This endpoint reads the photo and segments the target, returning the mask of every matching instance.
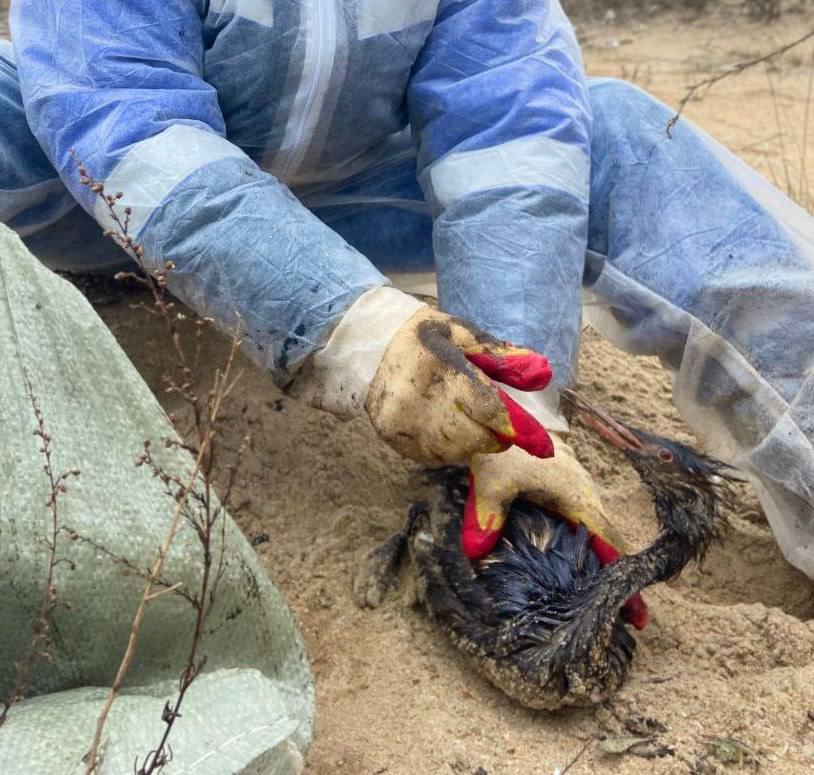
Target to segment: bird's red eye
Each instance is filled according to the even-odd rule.
[[[669,463],[673,462],[674,458],[673,454],[667,449],[661,448],[658,453],[658,457],[662,462]]]

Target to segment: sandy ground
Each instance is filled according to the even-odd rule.
[[[710,755],[710,738],[735,737],[759,756],[763,773],[814,772],[814,603],[809,582],[784,562],[753,498],[746,492],[725,543],[711,551],[705,566],[645,593],[655,619],[638,638],[639,649],[630,681],[612,702],[601,708],[550,714],[525,710],[479,679],[420,611],[405,605],[397,592],[378,611],[359,611],[350,600],[350,584],[355,558],[403,521],[408,466],[378,441],[364,421],[343,423],[282,397],[269,380],[248,366],[240,388],[230,401],[222,462],[227,464],[247,430],[253,441],[241,471],[234,515],[248,535],[271,537],[257,548],[272,578],[285,592],[307,641],[317,685],[318,719],[307,772],[322,774],[483,773],[553,773],[585,749],[569,773],[715,773],[731,750],[718,745],[718,759]],[[770,27],[707,17],[695,22],[666,17],[620,26],[607,23],[579,28],[590,73],[631,78],[674,105],[689,84],[720,67],[798,36],[814,19],[796,16]],[[784,58],[769,80],[763,67],[726,81],[688,108],[686,113],[768,175],[799,187],[800,149],[803,144],[802,104],[808,87],[810,46]],[[690,438],[671,405],[669,383],[654,360],[626,357],[586,330],[581,365],[582,389],[625,418],[683,439]],[[621,458],[578,429],[575,433],[576,450],[602,487],[608,507],[631,544],[641,544],[652,531],[652,505]],[[160,377],[167,365],[156,326],[122,302],[99,310],[150,385],[163,397]],[[648,728],[664,728],[660,740],[674,752],[656,760],[600,752],[597,738]],[[205,353],[206,362],[218,363],[225,350],[213,341]],[[750,771],[753,766],[744,760],[726,769]]]

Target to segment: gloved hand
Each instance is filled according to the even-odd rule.
[[[465,507],[461,539],[464,552],[469,559],[479,559],[487,555],[499,541],[510,505],[519,494],[553,512],[570,522],[584,524],[591,536],[591,547],[602,565],[615,561],[625,549],[624,542],[609,520],[590,476],[577,459],[566,441],[559,434],[551,433],[555,454],[551,460],[540,461],[516,447],[499,454],[477,454],[470,460],[470,491]],[[639,630],[648,622],[647,607],[638,593],[628,601],[623,609],[624,618]]]
[[[541,503],[571,521],[584,523],[593,536],[592,547],[604,565],[618,558],[623,544],[609,523],[590,478],[562,438],[553,441],[541,424],[490,379],[527,391],[541,391],[549,382],[552,374],[544,356],[495,339],[454,318],[390,287],[367,291],[346,313],[324,348],[313,355],[289,391],[314,405],[342,416],[367,413],[380,436],[401,453],[426,464],[470,463],[471,485],[465,511],[462,541],[464,551],[471,560],[487,555],[499,540],[508,507],[519,493]],[[626,604],[627,618],[636,626],[645,626],[648,612],[638,595]],[[556,444],[557,455],[550,462],[535,459],[553,456]]]
[[[496,340],[459,320],[392,288],[378,288],[363,295],[344,316],[325,347],[313,356],[291,391],[321,408],[346,416],[366,412],[379,435],[401,454],[428,465],[467,463],[474,453],[498,452],[515,443],[538,458],[553,455],[553,446],[545,428],[490,379],[524,390],[541,390],[552,377],[547,360],[537,353]]]

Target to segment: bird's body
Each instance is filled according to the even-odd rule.
[[[464,556],[460,542],[461,519],[468,486],[464,470],[449,469],[429,475],[430,493],[426,500],[413,506],[405,528],[369,555],[355,586],[357,603],[376,603],[395,575],[399,556],[406,547],[417,575],[419,598],[436,621],[486,678],[512,697],[528,707],[553,709],[566,705],[590,705],[601,701],[617,691],[627,676],[636,645],[625,625],[621,610],[627,600],[648,585],[674,577],[691,559],[699,559],[722,526],[717,506],[722,488],[730,477],[725,465],[682,445],[625,426],[571,393],[569,397],[581,418],[617,447],[623,448],[653,496],[661,533],[647,549],[602,567],[593,549],[585,526],[574,526],[523,498],[514,502],[505,534],[496,549],[484,559],[473,563]]]
[[[461,515],[466,493],[466,482],[451,471],[433,500],[413,507],[407,539],[409,554],[417,575],[419,598],[459,649],[464,652],[487,679],[524,705],[536,708],[554,708],[566,704],[584,705],[599,702],[618,688],[625,679],[636,645],[623,623],[618,609],[608,610],[602,633],[592,645],[597,658],[577,658],[564,636],[599,580],[603,570],[591,547],[585,527],[574,528],[531,502],[515,500],[505,534],[497,548],[486,559],[470,564],[460,549]]]

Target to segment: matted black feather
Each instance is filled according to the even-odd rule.
[[[618,606],[593,607],[590,600],[605,573],[591,547],[585,527],[574,528],[532,502],[517,498],[511,507],[507,527],[499,546],[485,559],[472,564],[464,555],[459,541],[467,484],[460,471],[449,470],[432,476],[441,486],[434,500],[414,507],[409,534],[410,553],[419,579],[421,596],[430,612],[463,651],[474,657],[481,671],[509,695],[534,708],[554,708],[566,704],[592,704],[611,694],[625,679],[636,645],[623,623]],[[584,624],[586,609],[594,615],[588,627]]]
[[[501,543],[488,557],[477,564],[477,579],[494,599],[499,619],[511,619],[530,611],[564,621],[576,601],[582,600],[601,567],[596,556],[590,548],[588,532],[583,525],[575,529],[531,503],[519,499],[515,503]]]

